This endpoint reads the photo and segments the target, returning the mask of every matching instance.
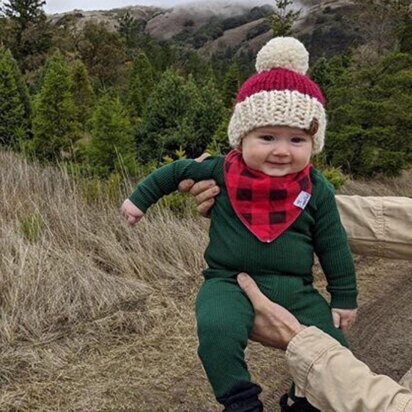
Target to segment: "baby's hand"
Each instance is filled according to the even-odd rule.
[[[343,331],[347,331],[354,322],[356,318],[357,314],[357,309],[344,309],[332,308],[332,315],[335,328],[339,328]]]
[[[139,222],[145,214],[138,208],[128,199],[126,199],[123,203],[120,209],[121,214],[127,219],[129,224],[132,226]]]

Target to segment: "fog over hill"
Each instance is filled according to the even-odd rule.
[[[110,30],[116,30],[118,20],[126,11],[143,24],[144,31],[154,38],[178,43],[197,50],[204,55],[211,55],[220,48],[227,47],[237,50],[249,50],[255,53],[271,36],[271,32],[265,21],[264,15],[274,6],[274,0],[212,0],[207,2],[194,0],[137,0],[141,4],[146,3],[172,5],[168,8],[144,5],[134,5],[106,10],[91,10],[93,1],[87,3],[88,11],[78,10],[70,12],[53,14],[49,17],[55,25],[64,24],[69,14],[72,22],[78,29],[82,29],[87,22],[103,23]],[[350,22],[352,10],[356,7],[351,0],[295,0],[293,8],[301,10],[301,17],[295,27],[295,33],[306,44],[314,58],[323,55],[330,55],[360,41],[359,34]],[[98,7],[108,7],[125,0],[100,2]],[[49,7],[53,6],[54,1],[50,1]],[[73,0],[67,4],[75,4]]]
[[[206,2],[197,0],[118,0],[93,0],[86,3],[82,0],[48,0],[45,6],[46,13],[50,14],[67,12],[75,10],[91,11],[106,10],[111,10],[119,8],[142,6],[151,6],[161,8],[179,8],[203,10],[206,9],[221,10],[237,8],[247,8],[269,4],[270,5],[275,3],[270,0],[238,0],[230,1],[214,0]],[[295,8],[302,7],[302,4],[312,5],[315,3],[323,3],[310,0],[295,1]]]

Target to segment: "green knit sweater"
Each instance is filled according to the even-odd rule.
[[[176,190],[181,181],[188,178],[198,181],[206,179],[214,179],[221,189],[211,213],[211,223],[209,232],[210,240],[204,256],[209,267],[203,271],[206,278],[233,276],[240,272],[246,272],[252,275],[283,275],[304,277],[308,282],[312,281],[312,269],[315,252],[318,257],[328,283],[327,289],[331,295],[331,307],[349,309],[356,308],[357,289],[354,265],[344,229],[341,223],[335,200],[333,189],[320,172],[312,168],[311,177],[313,186],[311,199],[297,220],[280,236],[271,243],[264,243],[258,240],[243,224],[236,215],[230,203],[225,184],[223,170],[224,156],[209,158],[200,163],[190,160],[180,160],[162,167],[151,174],[139,184],[129,199],[144,212],[163,196]]]

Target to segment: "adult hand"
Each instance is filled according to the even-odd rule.
[[[215,201],[214,198],[219,194],[220,190],[215,181],[213,180],[208,180],[200,181],[196,183],[192,179],[187,179],[180,182],[178,187],[180,192],[190,192],[195,198],[197,205],[197,209],[200,214],[205,217],[209,217],[211,209]],[[194,160],[198,162],[201,162],[205,159],[210,156],[208,153],[204,153]]]
[[[249,339],[259,342],[265,346],[269,346],[280,349],[285,350],[292,338],[305,328],[287,309],[271,301],[261,292],[253,279],[248,275],[244,273],[240,273],[237,277],[238,284],[246,294],[250,300],[255,310],[255,318],[252,333]]]

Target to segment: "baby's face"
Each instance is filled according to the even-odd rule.
[[[255,170],[260,171],[270,176],[278,177],[283,176],[303,170],[310,161],[313,143],[312,136],[302,129],[285,126],[268,126],[254,129],[243,138],[240,149],[243,159],[248,167]]]

